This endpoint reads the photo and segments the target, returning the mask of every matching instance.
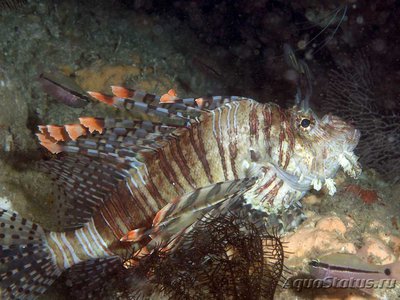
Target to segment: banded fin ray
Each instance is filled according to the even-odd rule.
[[[103,204],[117,187],[118,183],[125,179],[126,175],[113,164],[102,163],[95,159],[91,159],[84,156],[67,156],[60,159],[49,160],[41,163],[41,167],[48,172],[58,187],[58,195],[56,196],[55,203],[58,225],[66,229],[80,227],[90,220],[95,210]]]
[[[13,212],[4,209],[0,209],[0,238],[1,242],[0,251],[0,279],[1,295],[3,299],[33,299],[44,292],[60,275],[61,271],[57,266],[52,251],[48,246],[44,232],[40,226],[25,219]]]
[[[243,179],[221,182],[197,189],[178,198],[169,203],[157,213],[153,220],[152,228],[146,231],[142,229],[137,229],[129,232],[120,240],[124,241],[131,241],[136,242],[147,236],[151,236],[152,240],[148,246],[152,247],[165,242],[170,242],[185,232],[192,225],[204,215],[217,207],[223,203],[229,202],[228,206],[238,200],[242,194],[248,190],[255,182],[257,178],[245,178]]]
[[[154,116],[164,120],[168,119],[177,121],[190,122],[190,119],[194,119],[201,115],[201,111],[197,108],[180,103],[164,103],[160,102],[161,98],[160,96],[155,95],[136,90],[113,86],[112,88],[114,95],[109,95],[102,93],[89,91],[88,94],[92,97],[104,103],[115,107],[120,110],[124,110],[130,112],[141,112],[147,115]]]
[[[102,102],[120,109],[124,108],[129,111],[131,110],[138,109],[147,113],[159,115],[167,115],[171,117],[182,117],[192,119],[198,117],[203,113],[217,108],[227,103],[244,100],[252,100],[248,98],[236,96],[214,96],[195,98],[190,98],[168,97],[167,101],[162,100],[165,96],[169,96],[170,92],[161,96],[151,94],[138,90],[117,86],[112,86],[113,96],[95,92],[88,92],[92,97]]]
[[[55,125],[39,126],[40,131],[37,135],[41,144],[53,153],[65,152],[84,155],[94,157],[113,159],[123,162],[126,156],[130,162],[129,157],[135,157],[139,151],[155,149],[160,147],[162,143],[168,141],[170,133],[185,129],[184,128],[146,121],[123,120],[92,118],[80,118],[80,124],[76,124],[60,126]]]
[[[169,141],[187,129],[183,127],[175,127],[148,121],[125,120],[90,118],[80,118],[80,124],[74,124],[83,131],[75,135],[71,129],[71,125],[59,126],[49,125],[40,127],[41,132],[37,134],[43,146],[53,153],[65,152],[70,154],[64,158],[51,160],[41,164],[56,181],[59,188],[56,207],[58,216],[59,225],[69,228],[80,227],[90,219],[97,208],[110,198],[121,182],[125,181],[127,186],[138,187],[138,180],[145,185],[147,172],[143,160],[155,153]],[[134,176],[140,177],[135,181]]]

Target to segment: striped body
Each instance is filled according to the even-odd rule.
[[[283,169],[289,165],[290,153],[293,149],[294,139],[285,111],[275,104],[260,104],[250,99],[230,103],[213,111],[175,137],[164,147],[146,158],[145,167],[130,170],[130,178],[124,182],[110,199],[94,216],[93,222],[74,232],[50,234],[48,240],[57,258],[59,266],[69,267],[75,263],[89,259],[111,255],[121,247],[120,238],[131,229],[150,226],[155,214],[170,201],[197,188],[220,182],[247,177],[250,164],[269,160],[276,161]],[[262,203],[267,207],[280,203],[290,190],[287,185],[282,189],[283,193],[278,193],[283,185],[279,180],[263,180],[251,193],[261,188]],[[296,193],[294,198],[292,194],[291,200],[299,200],[303,192]],[[253,202],[260,201],[252,196]],[[259,149],[266,149],[262,153]]]
[[[52,252],[52,255],[60,270],[67,269],[76,264],[92,259],[96,259],[102,257],[106,257],[114,254],[108,249],[108,246],[97,230],[93,221],[91,221],[83,227],[79,229],[67,232],[50,232],[46,233],[47,241]]]

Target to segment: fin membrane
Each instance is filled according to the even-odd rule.
[[[42,162],[41,167],[47,171],[58,186],[58,194],[55,203],[58,225],[64,228],[73,228],[80,227],[91,219],[94,211],[108,199],[117,186],[126,176],[122,170],[111,164],[103,163],[96,160],[83,156],[69,156],[57,159]]]
[[[80,128],[84,128],[84,133],[79,136],[72,136],[66,125],[62,127],[55,127],[51,125],[41,127],[41,131],[38,135],[43,145],[55,153],[63,151],[71,155],[62,158],[47,161],[41,164],[51,175],[59,187],[60,192],[57,201],[57,207],[60,225],[70,227],[79,227],[89,220],[97,208],[106,201],[121,183],[126,183],[127,186],[138,187],[138,181],[145,183],[145,166],[141,161],[147,155],[152,155],[172,138],[172,132],[176,135],[181,130],[186,130],[186,128],[177,128],[159,123],[157,124],[147,121],[138,121],[107,119],[81,118]],[[68,210],[64,209],[68,205]]]
[[[61,271],[56,265],[50,249],[47,244],[43,229],[38,225],[29,221],[10,211],[0,209],[0,286],[2,290],[2,298],[11,299],[32,299],[45,292],[50,285],[59,277]]]
[[[124,269],[121,260],[118,256],[113,256],[111,257],[103,258],[85,261],[75,265],[68,269],[66,275],[67,279],[66,284],[70,289],[70,293],[73,299],[101,299],[104,292],[103,287],[107,281],[115,277],[118,272],[122,272]]]

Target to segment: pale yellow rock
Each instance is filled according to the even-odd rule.
[[[358,254],[363,257],[367,260],[373,263],[386,264],[393,263],[396,259],[395,255],[388,245],[386,245],[384,241],[375,236],[369,235],[364,236],[364,245],[358,250]]]
[[[339,171],[335,178],[335,182],[338,187],[342,185],[347,179],[348,178],[346,174],[342,171]]]
[[[345,297],[344,300],[361,300],[374,299],[370,296],[367,296],[353,295],[349,295]]]
[[[315,297],[314,296],[313,300],[343,300],[343,298],[339,296],[333,295],[319,295]]]
[[[121,65],[101,65],[100,63],[88,68],[82,69],[75,72],[77,82],[84,90],[95,91],[108,91],[111,85],[123,85],[129,77],[137,76],[140,74],[140,70],[137,66]]]
[[[369,225],[369,228],[372,229],[384,229],[385,227],[380,221],[376,220],[372,221]]]
[[[178,96],[180,96],[179,90],[176,89],[176,88],[170,79],[165,76],[160,76],[155,80],[149,80],[143,81],[139,83],[137,88],[150,93],[161,94],[167,93],[170,89],[174,89],[178,92]]]
[[[305,197],[304,197],[302,201],[304,204],[311,205],[319,204],[321,202],[321,198],[314,194],[310,194]]]
[[[396,235],[390,235],[387,243],[391,248],[396,256],[400,256],[400,237]]]
[[[141,59],[140,55],[137,53],[133,53],[132,56],[132,61],[133,65],[138,66],[140,65],[142,60]]]
[[[345,225],[339,217],[333,216],[331,217],[325,217],[321,219],[317,222],[316,227],[318,229],[329,231],[335,231],[344,234],[347,230]]]
[[[344,222],[346,225],[346,227],[349,231],[349,229],[353,229],[355,227],[356,223],[354,219],[348,216],[345,216],[344,221],[346,222]]]
[[[297,231],[284,237],[283,239],[287,244],[286,252],[288,257],[288,261],[290,265],[295,266],[301,265],[304,259],[312,259],[316,252],[319,255],[324,255],[332,253],[356,253],[356,248],[354,244],[345,240],[343,236],[347,229],[343,222],[337,216],[329,216],[321,218],[317,216],[308,220],[299,227]]]

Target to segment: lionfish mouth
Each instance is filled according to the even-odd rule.
[[[298,176],[290,173],[274,165],[277,175],[290,186],[294,189],[301,191],[308,191],[311,187],[317,191],[321,189],[323,185],[327,188],[329,193],[332,197],[336,192],[336,186],[335,182],[332,177],[314,176],[310,175],[306,176],[302,175]],[[353,151],[357,144],[356,142],[347,149],[349,150],[345,150],[337,156],[337,160],[339,164],[342,168],[346,174],[355,179],[359,177],[362,171],[360,163],[358,161],[359,157],[355,155]],[[359,135],[358,133],[355,137],[358,142]]]

